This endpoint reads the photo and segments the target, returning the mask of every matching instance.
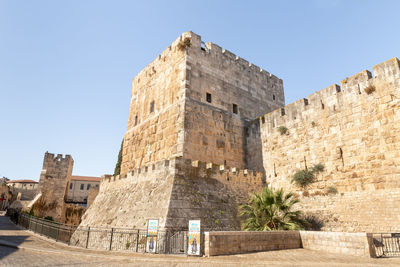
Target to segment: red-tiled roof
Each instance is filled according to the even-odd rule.
[[[89,181],[100,182],[101,180],[101,178],[99,177],[82,176],[81,176],[71,176],[71,180],[85,181]]]
[[[37,181],[31,180],[9,180],[11,181],[7,181],[7,183],[38,183]]]

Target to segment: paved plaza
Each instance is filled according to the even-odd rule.
[[[37,235],[16,226],[6,217],[0,215],[0,266],[216,266],[220,267],[225,266],[400,266],[400,258],[380,259],[375,259],[342,255],[301,249],[275,251],[237,255],[210,257],[192,257],[173,255],[159,255],[125,252],[97,251],[71,247]]]

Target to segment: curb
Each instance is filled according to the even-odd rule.
[[[0,246],[3,246],[17,249],[21,249],[22,248],[18,245],[17,244],[2,240],[0,240]]]

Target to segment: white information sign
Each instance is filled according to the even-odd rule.
[[[188,241],[188,255],[200,255],[201,240],[200,221],[201,220],[189,220],[189,224]]]
[[[147,238],[146,243],[146,252],[155,253],[156,251],[157,244],[158,226],[158,220],[148,220]]]

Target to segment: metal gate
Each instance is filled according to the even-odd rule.
[[[186,254],[187,246],[187,231],[179,231],[172,234],[169,239],[169,249],[170,249],[169,253],[172,254]]]
[[[374,234],[372,235],[373,239],[372,238],[374,249],[375,247],[375,252],[377,257],[400,257],[400,233],[388,233],[386,234]]]

